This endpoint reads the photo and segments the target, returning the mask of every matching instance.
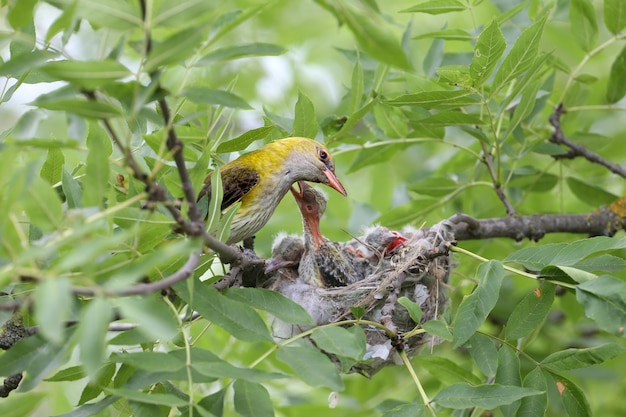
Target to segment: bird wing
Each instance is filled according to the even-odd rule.
[[[223,188],[223,197],[220,210],[224,210],[242,199],[259,181],[259,174],[256,170],[248,168],[239,167],[236,169],[226,169],[221,172]],[[211,195],[211,173],[206,178],[205,182],[198,196],[198,201],[206,195],[210,201]]]
[[[327,287],[345,286],[359,280],[358,276],[353,266],[343,254],[340,248],[333,242],[326,242],[319,247],[315,254],[315,258],[318,265],[322,280]]]

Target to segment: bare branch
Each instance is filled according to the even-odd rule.
[[[560,214],[546,215],[512,216],[504,218],[477,219],[465,214],[456,214],[449,219],[453,224],[453,232],[456,240],[469,240],[506,237],[520,241],[526,238],[537,241],[548,233],[575,233],[586,234],[590,236],[613,236],[619,229],[625,229],[626,223],[626,197],[622,197],[613,203],[588,214]]]
[[[493,157],[484,143],[481,142],[483,152],[482,161],[486,166],[491,178],[493,185],[494,190],[499,198],[505,206],[507,216],[515,215],[516,211],[515,209],[508,199],[498,179],[494,166],[493,161]]]
[[[561,126],[560,117],[566,112],[562,104],[559,104],[555,109],[554,113],[548,118],[555,130],[549,138],[550,142],[568,147],[569,149],[565,154],[553,155],[553,159],[573,159],[577,157],[582,157],[593,163],[594,163],[604,166],[612,172],[625,178],[626,178],[626,170],[620,166],[609,161],[585,147],[569,140],[564,134]]]

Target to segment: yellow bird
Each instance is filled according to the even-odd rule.
[[[259,149],[246,154],[220,167],[223,186],[223,198],[221,208],[223,212],[238,201],[242,204],[235,214],[231,224],[231,232],[226,244],[232,244],[251,237],[265,225],[281,200],[296,181],[307,181],[325,184],[336,190],[343,195],[347,195],[345,189],[334,173],[335,166],[332,158],[326,147],[315,140],[299,137],[293,137],[273,141]],[[198,201],[207,194],[210,201],[211,188],[211,174],[205,178],[204,184],[198,196]]]

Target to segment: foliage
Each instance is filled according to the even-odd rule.
[[[331,416],[478,415],[485,409],[502,416],[623,415],[624,327],[626,323],[625,238],[550,236],[540,243],[499,241],[461,242],[450,287],[452,302],[448,312],[411,332],[412,337],[424,331],[442,338],[443,343],[368,379],[340,373],[362,358],[366,341],[358,324],[312,328],[289,340],[274,340],[269,328],[275,316],[290,324],[310,325],[311,319],[296,303],[266,289],[246,288],[219,292],[210,286],[225,274],[213,251],[202,254],[190,278],[177,283],[171,292],[149,294],[140,288],[183,270],[203,243],[172,232],[176,224],[166,203],[147,204],[157,186],[166,189],[168,202],[185,194],[168,136],[172,130],[182,142],[191,182],[197,191],[208,170],[244,150],[276,138],[297,135],[321,139],[330,147],[351,199],[331,195],[323,232],[338,241],[375,221],[396,228],[439,221],[461,211],[480,218],[519,214],[588,212],[624,194],[624,187],[606,167],[581,158],[562,158],[568,149],[550,142],[550,116],[559,103],[567,110],[561,121],[564,135],[619,165],[626,159],[623,116],[626,91],[626,6],[622,0],[528,0],[515,5],[499,0],[434,0],[387,2],[344,0],[320,0],[295,7],[289,2],[166,0],[3,0],[0,36],[0,202],[0,284],[3,306],[17,305],[25,326],[38,326],[37,334],[20,340],[0,356],[0,374],[8,376],[25,371],[19,389],[0,401],[0,414],[111,415],[258,416],[327,415]],[[294,204],[285,200],[255,243],[259,254],[269,256],[271,238],[278,230],[301,231]],[[229,213],[220,218],[217,188],[209,212],[208,230],[226,240]],[[3,323],[13,315],[8,307],[0,312]],[[421,314],[406,300],[402,300],[415,318]],[[340,359],[341,370],[320,349]]]

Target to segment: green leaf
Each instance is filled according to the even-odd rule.
[[[509,317],[505,331],[505,336],[506,340],[514,340],[525,336],[538,329],[540,325],[544,322],[549,312],[553,302],[555,294],[555,288],[554,284],[548,283],[543,283],[533,291],[525,296],[517,305]]]
[[[58,381],[74,381],[82,379],[86,377],[83,367],[79,365],[63,369],[59,371],[51,377],[45,379],[45,381],[51,381],[49,382]]]
[[[355,325],[354,329],[360,329],[360,332],[352,332],[346,329],[339,327],[323,327],[315,329],[311,336],[317,347],[327,352],[356,360],[362,360],[365,354],[366,347],[365,344],[365,335],[361,328]]]
[[[425,356],[420,358],[420,366],[427,370],[435,378],[445,385],[451,385],[460,382],[465,382],[471,385],[479,385],[482,380],[475,375],[451,360],[443,357],[435,356]]]
[[[520,372],[520,360],[515,350],[507,345],[502,345],[498,351],[497,358],[498,367],[494,382],[501,385],[517,386],[521,386],[522,382]],[[520,401],[516,401],[508,405],[499,406],[501,410],[506,417],[513,417],[520,404]]]
[[[395,107],[387,106],[382,103],[380,103],[374,107],[373,112],[377,127],[383,131],[385,136],[391,138],[404,138],[408,136],[409,128],[406,118],[402,110]]]
[[[419,305],[408,298],[403,296],[396,301],[400,304],[407,310],[410,316],[414,323],[419,324],[422,318],[422,311]]]
[[[88,374],[93,377],[101,367],[105,357],[106,351],[106,344],[105,340],[109,324],[113,319],[113,309],[109,302],[105,299],[100,297],[95,297],[85,308],[78,327],[79,337],[79,354],[81,362],[84,366]]]
[[[144,65],[145,72],[151,72],[160,67],[166,66],[170,64],[179,64],[193,55],[205,37],[208,29],[206,25],[203,24],[196,27],[188,28],[178,32],[167,39],[154,45]]]
[[[162,405],[172,407],[182,407],[188,405],[188,400],[184,399],[172,394],[166,393],[148,393],[125,388],[106,388],[105,392],[124,398],[127,400],[141,402],[139,403]]]
[[[489,78],[503,53],[506,47],[506,42],[497,22],[494,18],[490,25],[483,30],[477,41],[472,62],[470,66],[470,74],[474,81],[476,86],[479,86]]]
[[[240,415],[246,417],[271,417],[275,416],[272,402],[268,392],[261,384],[251,382],[243,380],[236,380],[233,386],[234,390],[234,399],[235,411]]]
[[[626,283],[614,277],[603,275],[594,280],[590,280],[581,284],[576,287],[576,297],[578,302],[583,306],[586,316],[592,319],[604,330],[617,335],[623,335],[626,324]]]
[[[436,69],[436,74],[440,77],[440,81],[447,83],[453,86],[463,87],[468,89],[473,88],[473,80],[470,74],[469,66],[455,65],[450,65],[448,66],[441,66]]]
[[[139,325],[138,330],[151,338],[165,341],[173,339],[178,333],[178,324],[177,319],[172,311],[162,299],[159,293],[148,297],[142,297],[136,298],[132,297],[120,298],[117,303],[123,317],[127,318]]]
[[[270,313],[279,319],[290,324],[303,324],[314,325],[315,323],[306,310],[301,306],[290,299],[277,292],[261,288],[230,288],[222,292],[224,295],[232,299],[249,305],[257,309],[261,309]]]
[[[440,39],[452,41],[466,41],[468,42],[474,40],[474,37],[464,30],[458,29],[448,29],[440,31],[430,32],[415,37],[412,39]]]
[[[94,26],[99,27],[105,27],[120,30],[127,30],[142,27],[143,23],[138,9],[131,4],[123,0],[114,0],[103,2],[96,0],[79,0],[76,12],[78,16],[87,20]],[[52,0],[48,2],[54,5],[61,10],[71,7],[75,0]]]
[[[9,4],[8,12],[6,16],[12,28],[19,29],[33,23],[33,11],[34,7],[37,2],[36,0],[23,0]]]
[[[109,362],[99,369],[82,391],[77,405],[80,405],[92,400],[97,397],[103,392],[103,388],[109,385],[116,371],[116,363]]]
[[[484,125],[486,122],[482,120],[480,116],[476,114],[470,114],[453,111],[437,113],[424,119],[419,120],[419,124],[430,126],[438,126],[467,125]]]
[[[589,0],[570,0],[570,4],[569,13],[571,30],[575,38],[584,50],[587,52],[591,50],[597,42],[598,34],[598,25],[595,10],[592,4]]]
[[[424,13],[433,15],[461,11],[465,10],[466,6],[458,0],[429,0],[407,9],[401,10],[401,12]]]
[[[55,57],[55,55],[47,51],[37,50],[38,49],[24,53],[14,54],[8,61],[0,63],[0,76],[4,76],[18,78],[25,73],[29,72],[29,71],[39,67],[49,60]]]
[[[63,209],[60,198],[57,192],[52,189],[49,184],[40,178],[35,178],[26,190],[27,198],[23,200],[23,207],[30,218],[31,223],[35,225],[44,231],[53,230],[62,228],[62,221],[64,217],[63,213]]]
[[[130,75],[130,71],[124,66],[118,62],[113,60],[89,61],[83,61],[66,60],[62,61],[51,61],[40,67],[40,71],[52,77],[69,82],[76,85],[81,88],[92,90],[114,81],[119,80]]]
[[[230,236],[231,230],[231,225],[235,215],[243,203],[241,201],[234,204],[227,209],[222,218],[216,235],[217,239],[223,242],[226,242]]]
[[[405,403],[396,406],[383,412],[382,417],[421,417],[429,415],[427,407],[423,404],[419,404]]]
[[[606,98],[609,103],[615,103],[622,99],[626,94],[626,47],[624,47],[620,53],[615,59],[610,70],[606,93]],[[624,13],[626,13],[626,7],[624,7]]]
[[[389,105],[408,106],[414,106],[426,109],[434,109],[456,107],[460,107],[475,104],[479,101],[469,91],[461,90],[441,90],[439,91],[429,91],[403,95],[390,100],[386,100],[384,103]]]
[[[537,104],[539,89],[541,85],[541,80],[538,80],[532,83],[523,91],[521,99],[519,103],[515,108],[512,118],[503,137],[507,137],[509,133],[514,131],[520,123],[528,117],[534,109]]]
[[[519,263],[529,270],[538,271],[548,265],[569,266],[575,265],[583,259],[592,256],[597,253],[617,249],[622,249],[626,247],[626,238],[617,239],[608,237],[600,236],[576,241],[569,244],[550,244],[534,247],[525,248],[515,252],[504,259],[504,262],[515,262]]]
[[[314,387],[320,386],[324,386],[336,391],[344,390],[344,386],[339,375],[337,368],[328,358],[317,349],[309,346],[286,346],[279,349],[277,354],[277,358],[291,367],[298,377],[307,384]]]
[[[271,342],[272,338],[265,324],[257,312],[245,304],[231,299],[221,294],[215,289],[203,284],[196,279],[189,279],[184,282],[175,285],[176,293],[195,310],[199,312],[205,319],[214,323],[230,333],[237,339],[253,342],[267,341]]]
[[[595,207],[612,203],[619,197],[609,192],[602,188],[585,182],[574,177],[567,177],[567,182],[568,186],[578,199],[590,205]]]
[[[472,407],[479,407],[489,409],[512,403],[522,398],[542,394],[542,391],[514,386],[508,386],[496,384],[472,386],[466,383],[459,383],[443,388],[432,400],[441,406],[456,409],[466,409]]]
[[[544,367],[557,372],[588,367],[594,365],[603,363],[620,355],[626,352],[626,348],[616,344],[605,344],[603,345],[589,348],[579,349],[572,348],[550,354],[541,363]]]
[[[542,372],[540,367],[536,367],[524,377],[522,386],[544,392],[543,394],[522,398],[520,405],[517,411],[516,417],[529,417],[544,416],[547,408],[547,385],[546,380]]]
[[[221,217],[221,207],[223,199],[223,186],[221,173],[219,169],[215,169],[211,175],[211,193],[210,200],[208,203],[208,209],[206,221],[206,230],[210,233],[214,233],[218,228]]]
[[[367,147],[362,149],[357,155],[348,169],[346,173],[351,173],[370,165],[385,162],[390,160],[391,156],[400,150],[402,150],[407,146],[400,142],[390,141],[383,146]]]
[[[66,323],[71,313],[72,307],[73,296],[71,292],[71,281],[66,277],[44,279],[36,288],[34,300],[35,312],[35,318],[39,326],[41,335],[52,343],[60,346],[66,339]]]
[[[285,378],[285,374],[274,373],[252,368],[237,367],[213,354],[205,349],[195,348],[190,349],[192,369],[205,376],[219,378],[225,378],[242,379],[253,382],[262,382],[275,379]],[[187,360],[186,351],[183,349],[172,351],[167,354],[175,357],[184,364]]]
[[[54,36],[60,32],[64,32],[62,39],[64,45],[66,44],[70,33],[73,26],[77,23],[77,19],[75,19],[76,9],[79,2],[78,0],[74,0],[68,7],[64,9],[59,17],[50,25],[48,30],[46,34],[46,43],[49,43]]]
[[[88,149],[86,174],[83,180],[83,205],[87,207],[91,206],[100,207],[104,207],[104,198],[108,194],[109,182],[108,184],[110,167],[109,162],[109,157],[112,152],[112,146],[110,141],[100,126],[93,123],[90,126],[87,142]]]
[[[63,152],[61,148],[57,147],[50,147],[48,151],[47,157],[41,169],[40,174],[41,178],[47,181],[50,185],[54,185],[62,181],[62,175],[63,167],[65,160]]]
[[[115,362],[127,364],[139,369],[152,370],[158,370],[161,372],[173,372],[184,368],[186,363],[170,353],[145,351],[141,352],[123,353],[112,356],[111,360]]]
[[[201,58],[195,65],[206,65],[218,61],[231,60],[254,56],[276,56],[284,54],[287,50],[283,47],[278,45],[265,43],[252,43],[248,44],[245,44],[226,47],[214,50]],[[203,2],[205,0],[199,0]]]
[[[473,293],[464,297],[458,309],[454,324],[454,342],[453,347],[457,348],[470,339],[485,320],[497,301],[501,284],[504,276],[504,271],[501,263],[493,260],[480,265],[477,273],[477,277],[480,281]]]
[[[314,138],[317,134],[318,129],[314,106],[310,99],[301,92],[299,92],[298,99],[295,106],[295,116],[293,126],[292,136],[299,137]]]
[[[604,21],[607,28],[612,34],[616,35],[626,27],[626,4],[621,0],[604,0]]]
[[[36,335],[19,340],[0,356],[0,375],[7,376],[23,372],[32,361],[37,357],[46,355],[52,350],[59,350],[60,347],[49,344],[39,336]]]
[[[218,147],[216,151],[219,153],[226,153],[230,152],[239,151],[245,149],[252,143],[258,140],[264,139],[271,133],[275,126],[265,126],[250,130],[236,138],[222,143]]]
[[[503,87],[523,73],[532,65],[537,55],[540,41],[545,23],[548,15],[544,12],[543,16],[532,25],[523,31],[503,61],[494,78],[491,95],[494,95]]]
[[[386,64],[405,69],[410,69],[411,65],[405,53],[397,39],[393,35],[393,29],[382,16],[371,9],[367,8],[358,9],[349,3],[339,2],[337,5],[337,9],[340,14],[340,19],[344,22],[354,35],[358,43],[359,47],[374,58]]]
[[[468,341],[465,345],[478,368],[483,374],[489,377],[493,377],[495,375],[498,368],[498,353],[492,340],[488,337],[479,333],[475,333]]]
[[[557,384],[557,388],[564,406],[569,416],[582,417],[592,417],[593,415],[584,393],[579,387],[570,380],[562,376],[563,375],[552,374]]]
[[[112,104],[103,102],[91,101],[84,99],[71,99],[49,100],[42,101],[41,99],[38,99],[29,104],[42,108],[55,111],[63,111],[87,118],[94,119],[108,119],[123,116],[122,110],[118,107]]]
[[[422,324],[422,328],[428,333],[434,336],[439,337],[447,341],[453,341],[453,336],[448,327],[447,323],[441,320],[431,320]]]
[[[205,0],[182,0],[175,3],[164,1],[156,2],[156,8],[151,19],[151,25],[154,27],[164,26],[169,27],[179,27],[197,23],[198,20],[205,19],[207,15],[214,11],[213,8],[208,5]]]
[[[410,190],[425,195],[436,197],[442,197],[452,193],[458,190],[460,186],[454,179],[443,177],[436,177],[432,178],[427,178],[416,183],[411,184],[408,188]]]
[[[231,108],[248,109],[253,109],[244,99],[239,96],[227,91],[208,88],[206,87],[188,87],[181,94],[182,96],[187,98],[194,103],[201,104],[222,106]]]
[[[353,113],[358,110],[361,104],[363,98],[364,88],[364,76],[363,67],[362,67],[360,58],[357,54],[357,58],[353,68],[351,82],[351,90],[349,112]]]
[[[23,417],[34,416],[38,412],[35,410],[40,409],[42,400],[46,399],[47,402],[50,398],[46,392],[31,392],[29,393],[21,393],[18,395],[11,395],[7,398],[4,398],[0,403],[0,415],[8,416]]]

